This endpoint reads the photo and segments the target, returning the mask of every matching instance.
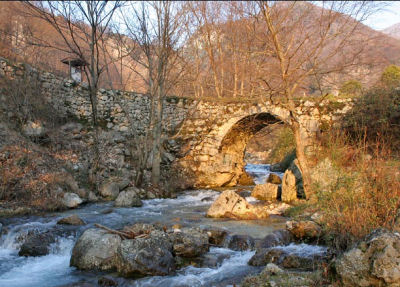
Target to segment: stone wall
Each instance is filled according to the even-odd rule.
[[[39,71],[31,66],[22,64],[14,64],[4,58],[0,58],[0,77],[5,76],[9,78],[21,77],[24,75],[37,75],[42,83],[42,91],[46,96],[49,102],[63,115],[70,115],[75,116],[80,119],[89,121],[91,118],[91,107],[86,83],[77,84],[72,80],[58,77],[51,73]],[[133,92],[99,89],[97,96],[98,104],[97,106],[99,119],[104,128],[115,130],[126,134],[130,133],[129,125],[132,124],[137,134],[142,134],[149,122],[150,102],[150,98],[146,95]],[[186,116],[187,111],[195,104],[193,100],[183,98],[167,97],[164,103],[163,121],[164,127],[164,131],[168,133],[172,132],[183,120]],[[125,112],[129,113],[130,122],[126,116]]]

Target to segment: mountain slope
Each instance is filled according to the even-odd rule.
[[[397,23],[381,31],[384,33],[392,37],[400,40],[400,23]]]

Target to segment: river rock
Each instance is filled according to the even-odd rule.
[[[304,198],[304,192],[302,176],[301,172],[298,166],[298,162],[297,159],[291,163],[289,167],[285,172],[282,181],[282,191],[281,200],[284,202],[291,202],[297,200],[297,198]]]
[[[255,186],[251,194],[251,196],[256,198],[260,200],[274,201],[280,198],[281,187],[279,185],[266,182],[268,183],[257,185]]]
[[[80,205],[83,201],[77,194],[69,192],[65,192],[61,200],[61,202],[65,207],[70,208],[74,208]]]
[[[361,287],[374,286],[400,286],[400,235],[383,229],[377,229],[368,236],[354,248],[344,253],[342,257],[337,260],[336,265],[336,270],[342,281],[345,286],[357,286]]]
[[[105,198],[111,200],[115,200],[118,196],[119,192],[119,188],[118,183],[114,182],[109,182],[100,186],[99,191],[100,195]]]
[[[293,237],[291,233],[287,230],[282,229],[280,230],[276,230],[266,236],[262,239],[257,241],[255,245],[256,249],[264,248],[268,248],[278,246],[285,246],[291,243],[293,239]]]
[[[278,185],[282,183],[282,181],[280,177],[276,174],[272,173],[270,173],[268,177],[266,182],[268,183],[277,184],[278,184]]]
[[[130,184],[130,180],[126,178],[125,178],[123,179],[122,179],[117,183],[120,191],[122,191],[126,189]]]
[[[255,243],[255,239],[248,235],[231,235],[226,237],[223,246],[230,249],[237,251],[241,251],[250,250],[254,249]]]
[[[112,278],[107,276],[102,276],[102,277],[98,279],[98,285],[102,287],[105,287],[118,286],[118,282]]]
[[[192,228],[184,228],[179,232],[175,232],[170,235],[171,240],[173,244],[173,250],[176,256],[185,257],[196,257],[209,251],[209,239],[206,233],[196,229]]]
[[[88,201],[91,202],[97,202],[99,200],[95,193],[93,191],[89,191],[88,194]]]
[[[250,186],[255,184],[253,179],[245,170],[240,176],[238,180],[238,185],[246,186]]]
[[[251,195],[251,191],[249,190],[239,190],[241,191],[237,191],[237,192],[240,196],[244,198],[252,196]]]
[[[288,169],[288,170],[285,171],[282,182],[282,188],[281,199],[283,202],[287,202],[289,203],[294,201],[297,200],[296,178],[292,171]]]
[[[61,219],[57,221],[57,224],[74,225],[83,225],[87,224],[77,215],[75,214]]]
[[[287,269],[307,270],[308,271],[317,269],[321,264],[322,262],[327,260],[326,250],[322,248],[316,252],[298,252],[302,249],[306,250],[307,249],[306,245],[301,245],[294,248],[291,244],[290,246],[285,247],[277,246],[278,247],[265,248],[257,249],[255,255],[249,260],[249,265],[256,266],[263,266],[272,263],[280,266]],[[296,248],[296,251],[291,250]]]
[[[43,233],[39,233],[36,231],[29,231],[24,242],[21,246],[18,255],[21,256],[43,256],[48,254],[50,249],[50,244],[54,243],[55,239],[54,235],[49,232]]]
[[[132,232],[137,235],[143,234],[147,234],[151,232],[152,231],[156,230],[160,231],[164,229],[161,226],[153,224],[143,223],[134,223],[136,224],[124,226],[123,231],[125,232],[132,233]]]
[[[106,231],[101,229],[92,228],[85,231],[80,237],[73,248],[70,263],[70,265],[83,270],[89,270],[112,271],[116,269],[115,263],[115,259],[119,245],[121,244],[121,237],[115,234],[110,234]]]
[[[138,193],[135,188],[128,188],[130,189],[120,192],[119,194],[115,201],[114,206],[119,207],[139,207],[143,205],[142,201],[139,197]]]
[[[206,230],[209,240],[209,244],[217,246],[222,246],[223,243],[228,233],[225,230],[217,228],[207,228]]]
[[[292,206],[286,203],[278,201],[274,201],[276,202],[270,202],[266,207],[268,214],[273,215],[283,215],[287,209],[291,208]]]
[[[280,267],[275,264],[271,263],[268,263],[265,268],[264,268],[262,272],[267,274],[270,275],[275,275],[284,273],[284,272]]]
[[[312,221],[287,221],[286,224],[286,229],[297,239],[301,240],[312,241],[316,240],[321,236],[322,232],[322,230],[320,226],[316,223]]]
[[[260,219],[267,218],[268,214],[264,208],[260,206],[255,206],[247,202],[246,199],[238,195],[235,191],[231,190],[226,190],[221,194],[211,206],[207,212],[207,217],[222,218],[249,219]]]
[[[147,238],[142,238],[123,240],[118,249],[116,260],[117,269],[119,274],[126,277],[163,275],[169,274],[175,270],[175,265],[174,258],[172,254],[173,246],[171,242],[165,233],[161,231],[152,231]]]
[[[205,197],[201,199],[201,202],[208,202],[213,201],[213,197]]]

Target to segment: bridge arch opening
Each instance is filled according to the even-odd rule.
[[[219,176],[226,179],[222,186],[233,186],[238,184],[240,178],[244,172],[244,168],[246,164],[245,159],[245,154],[246,148],[250,140],[259,132],[265,128],[272,125],[277,126],[284,126],[283,122],[272,115],[268,113],[257,113],[242,118],[232,125],[232,126],[224,136],[219,147],[219,156],[223,167]]]

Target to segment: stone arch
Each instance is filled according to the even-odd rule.
[[[221,174],[215,174],[216,179],[217,181],[219,176],[227,179],[221,186],[231,186],[236,185],[244,170],[245,163],[244,160],[244,153],[248,142],[255,134],[268,125],[276,123],[281,121],[269,113],[265,112],[258,113],[249,115],[242,118],[234,124],[232,126],[225,135],[222,140],[219,147],[219,155],[222,161],[222,166],[231,165],[230,172],[226,172]],[[221,179],[217,185],[223,181]]]
[[[244,170],[245,163],[244,160],[244,154],[247,143],[257,132],[268,125],[282,121],[278,117],[272,114],[269,110],[252,109],[250,110],[237,110],[229,114],[222,115],[218,118],[214,118],[211,125],[203,130],[203,136],[200,142],[196,142],[191,148],[189,153],[183,158],[180,161],[181,166],[195,178],[195,187],[208,187],[231,186],[235,186]]]
[[[204,102],[200,102],[193,113],[186,119],[180,130],[181,137],[183,144],[175,164],[178,169],[179,174],[184,176],[190,186],[195,187],[204,187],[235,186],[244,169],[244,154],[247,143],[255,133],[267,125],[281,121],[287,124],[291,124],[292,117],[289,111],[279,106],[268,102],[262,105],[219,104]],[[300,106],[297,117],[299,125],[299,139],[301,143],[300,149],[306,154],[312,154],[315,149],[316,136],[319,130],[319,113],[309,114],[302,111]]]

